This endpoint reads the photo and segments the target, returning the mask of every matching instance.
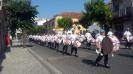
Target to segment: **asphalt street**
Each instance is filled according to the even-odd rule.
[[[116,55],[113,57],[110,55],[109,58],[109,64],[111,65],[111,69],[110,67],[109,69],[104,67],[103,64],[103,60],[101,60],[100,65],[99,67],[94,66],[94,62],[97,57],[97,53],[96,55],[95,50],[92,45],[91,49],[87,48],[89,49],[79,48],[78,51],[78,55],[79,57],[72,56],[68,54],[69,55],[64,55],[60,52],[58,52],[54,49],[51,49],[47,47],[32,43],[32,47],[30,47],[30,49],[40,56],[42,59],[46,60],[53,66],[57,69],[63,73],[61,74],[132,74],[133,66],[133,49],[125,49],[122,45],[120,51],[114,54]],[[62,45],[61,45],[59,50],[62,51]],[[70,47],[68,52],[70,53]]]

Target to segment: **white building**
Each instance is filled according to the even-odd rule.
[[[40,26],[44,24],[45,22],[49,21],[49,19],[43,18],[35,18],[35,24]]]

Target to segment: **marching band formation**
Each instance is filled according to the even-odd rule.
[[[47,46],[51,48],[55,48],[58,52],[59,46],[61,44],[63,44],[63,50],[62,50],[64,53],[65,55],[67,53],[68,47],[69,46],[71,46],[71,53],[72,55],[74,51],[75,52],[75,56],[77,56],[77,48],[81,47],[83,41],[87,40],[88,43],[94,42],[95,39],[90,35],[92,34],[86,33],[86,35],[82,35],[77,33],[75,34],[70,33],[72,32],[68,32],[65,34],[60,35],[62,34],[53,35],[55,34],[51,35],[31,35],[29,36],[29,40],[39,44]]]
[[[74,53],[74,56],[79,56],[77,55],[78,51],[78,48],[81,47],[84,42],[87,42],[87,46],[90,46],[91,44],[95,44],[96,48],[96,52],[98,55],[97,59],[96,57],[95,65],[98,66],[101,59],[104,57],[104,63],[105,67],[109,68],[110,66],[108,64],[108,54],[112,54],[119,50],[120,45],[120,41],[119,40],[113,33],[114,32],[109,31],[107,35],[105,35],[105,31],[103,30],[101,30],[100,33],[98,33],[94,39],[91,34],[92,33],[87,32],[84,34],[80,34],[78,33],[74,34],[70,32],[68,32],[64,34],[57,34],[49,35],[51,34],[47,35],[31,35],[29,36],[29,40],[38,44],[40,44],[44,46],[48,46],[48,47],[56,49],[58,52],[59,50],[60,43],[61,44],[63,44],[63,46],[62,50],[63,54],[67,54],[68,52],[67,53],[68,49],[68,46],[71,46],[71,53],[69,54],[73,55]],[[125,30],[123,37],[124,36],[125,39],[126,37],[127,42],[125,46],[128,47],[132,46],[131,45],[130,39],[131,41],[133,38],[131,40],[131,34],[132,36],[131,31],[130,33],[128,28],[126,32]]]

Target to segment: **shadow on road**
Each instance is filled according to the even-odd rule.
[[[119,56],[131,58],[133,59],[133,55],[127,54],[118,54]]]
[[[88,65],[90,65],[96,67],[98,66],[95,66],[95,60],[91,60],[83,59],[82,62]],[[102,64],[99,64],[98,67],[102,67],[104,68],[106,67]]]
[[[82,62],[88,65],[94,66],[95,63],[94,60],[91,60],[83,59]]]
[[[23,47],[23,45],[14,45],[11,47]],[[33,45],[26,45],[26,47],[33,47]]]

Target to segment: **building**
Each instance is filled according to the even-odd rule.
[[[54,26],[55,19],[54,18],[50,19],[50,20],[45,22],[43,25],[44,26],[48,29],[47,30],[43,32],[48,33],[54,33],[52,32],[56,33],[54,32],[55,24]]]
[[[133,20],[132,22],[133,18],[133,0],[112,0],[112,9],[114,14],[113,17],[113,23],[114,23],[112,27],[113,27],[116,33],[116,35],[119,35],[117,36],[122,37],[124,31],[128,26],[133,34]]]
[[[58,19],[60,19],[64,17],[68,17],[72,19],[73,24],[72,25],[74,29],[75,27],[75,33],[78,32],[85,30],[85,28],[81,27],[83,26],[79,24],[79,20],[82,16],[82,13],[74,12],[66,12],[62,13],[58,15],[54,16],[54,18],[50,20],[45,23],[44,22],[44,26],[48,26],[52,27],[53,30],[57,32],[63,32],[63,28],[60,28],[58,25],[58,21],[57,23]],[[80,30],[78,29],[80,26]]]
[[[43,18],[35,18],[35,24],[40,26],[44,24],[45,22],[49,21],[49,19]]]
[[[6,48],[5,43],[5,36],[8,30],[7,28],[8,28],[6,16],[6,11],[5,6],[7,5],[5,5],[7,0],[0,0],[0,51]]]

